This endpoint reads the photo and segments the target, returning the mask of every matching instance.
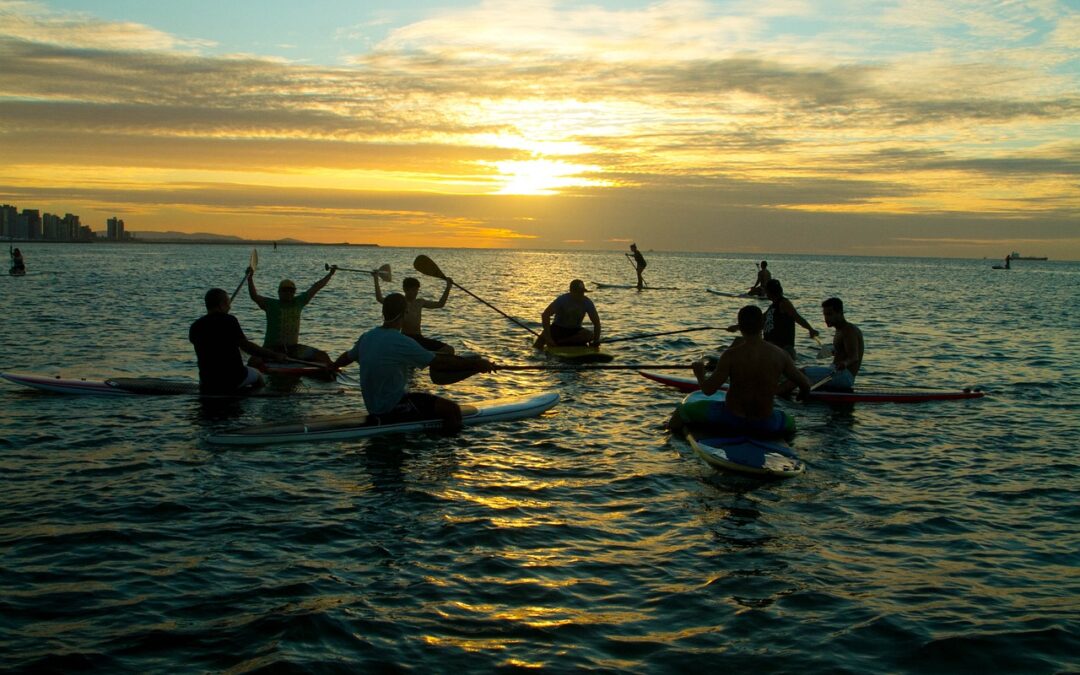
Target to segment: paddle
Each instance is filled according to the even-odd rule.
[[[233,293],[230,298],[230,304],[234,299],[244,284],[257,267],[258,261],[257,249],[253,249],[249,261],[249,268],[252,270],[250,274],[245,270],[245,275]]]
[[[690,369],[694,366],[688,364],[597,364],[593,365],[567,365],[563,366],[555,365],[495,365],[495,371],[524,371],[528,370],[562,372],[571,372],[593,370],[653,370],[676,369]],[[468,370],[429,368],[431,380],[434,384],[444,385],[456,383],[482,371]]]
[[[365,274],[376,275],[382,280],[388,282],[392,280],[390,264],[385,264],[374,270],[365,270],[336,266],[339,271],[355,272]],[[324,263],[324,267],[328,272],[332,267],[329,263]]]
[[[603,344],[647,338],[689,332],[708,330],[716,330],[720,328],[709,326],[703,326],[701,327],[691,328],[672,331],[638,335],[609,339],[600,340]]]
[[[414,268],[424,275],[446,280],[446,277],[435,263],[430,258],[425,255],[418,255],[414,261]],[[453,285],[519,326],[527,330],[535,336],[539,336],[538,332],[484,300],[455,282],[451,282]]]

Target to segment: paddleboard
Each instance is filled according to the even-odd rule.
[[[310,377],[329,381],[334,379],[334,372],[326,368],[288,362],[248,362],[252,366],[270,376],[302,377]]]
[[[894,388],[890,387],[870,388],[858,387],[849,391],[818,389],[810,392],[810,400],[834,404],[861,403],[915,403],[931,401],[973,399],[985,397],[985,392],[970,388],[955,390],[920,388]],[[649,371],[638,371],[643,377],[684,392],[696,391],[700,388],[695,378],[671,375]]]
[[[720,296],[734,298],[751,299],[768,301],[767,297],[763,295],[744,293],[735,293],[722,291],[706,288],[706,292]]]
[[[544,351],[549,355],[560,359],[564,361],[575,363],[605,363],[610,362],[615,358],[612,354],[603,351],[597,347],[582,346],[545,346]]]
[[[157,378],[112,378],[105,380],[67,379],[56,376],[48,376],[14,373],[0,373],[1,377],[15,384],[50,393],[70,395],[119,396],[151,395],[156,396],[180,395],[195,396],[206,398],[246,398],[250,397],[271,398],[304,395],[324,395],[328,393],[341,393],[341,389],[330,392],[289,392],[261,389],[225,394],[205,394],[201,393],[197,382],[172,380]]]
[[[622,289],[632,289],[636,290],[639,288],[634,284],[610,284],[597,282],[593,284],[595,288]],[[647,285],[640,290],[679,290],[675,287],[651,286]]]
[[[293,423],[260,425],[242,428],[210,436],[208,440],[213,443],[229,445],[252,445],[315,441],[355,439],[394,433],[412,432],[440,428],[443,422],[436,418],[402,421],[381,421],[373,416],[359,413],[312,418]],[[548,392],[529,397],[500,399],[461,405],[463,425],[475,425],[489,422],[506,421],[535,417],[555,406],[559,399],[559,393]]]

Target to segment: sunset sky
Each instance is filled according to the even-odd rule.
[[[643,250],[1000,257],[1010,252],[1080,260],[1080,11],[1076,0],[957,1],[953,0],[558,2],[549,0],[295,1],[0,0],[0,202],[56,213],[74,212],[97,231],[115,214],[132,230],[193,232],[383,245],[603,249],[638,243]]]

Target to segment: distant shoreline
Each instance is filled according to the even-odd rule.
[[[19,243],[24,244],[85,244],[89,245],[100,244],[149,245],[165,244],[170,245],[185,244],[208,245],[240,245],[249,246],[253,245],[268,246],[325,246],[375,247],[380,245],[366,243],[358,244],[342,242],[336,243],[305,242],[292,240],[288,241],[274,240],[232,240],[165,238],[118,240],[99,239],[88,241],[64,241],[37,239],[16,239],[6,239],[9,244]]]

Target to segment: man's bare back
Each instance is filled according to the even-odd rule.
[[[759,335],[747,337],[739,344],[725,351],[721,356],[716,369],[702,384],[702,393],[711,394],[730,378],[731,384],[726,397],[727,406],[732,413],[753,420],[765,419],[772,413],[774,400],[781,374],[794,381],[809,388],[809,381],[795,366],[789,355],[774,345],[765,342]]]

